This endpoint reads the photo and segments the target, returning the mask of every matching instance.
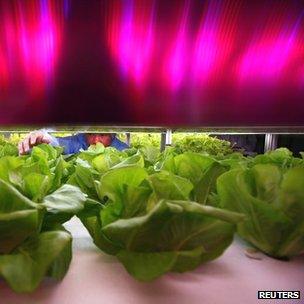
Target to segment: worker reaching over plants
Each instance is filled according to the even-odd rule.
[[[128,148],[127,144],[119,140],[116,136],[116,134],[110,133],[79,133],[75,135],[63,137],[55,137],[51,135],[45,130],[39,130],[29,133],[23,140],[18,143],[18,149],[20,154],[27,154],[30,150],[33,147],[40,144],[45,143],[49,144],[53,146],[60,146],[64,148],[63,153],[66,154],[73,154],[78,152],[81,150],[86,150],[89,146],[94,144],[101,143],[106,147],[113,147],[120,151]]]

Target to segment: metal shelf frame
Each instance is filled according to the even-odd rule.
[[[174,133],[178,132],[189,133],[227,134],[267,134],[265,133],[274,134],[304,134],[304,126],[238,126],[177,126],[138,126],[108,125],[93,125],[89,126],[79,125],[52,125],[46,126],[36,125],[34,126],[4,126],[0,127],[0,133],[25,133],[39,129],[46,129],[50,132],[64,132],[73,133],[77,132],[88,133],[116,133],[120,132],[129,133],[139,132],[156,133],[161,133],[170,130]]]

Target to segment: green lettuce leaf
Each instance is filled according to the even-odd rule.
[[[102,228],[101,232],[112,244],[116,244],[118,250],[116,254],[118,258],[124,265],[129,273],[139,280],[148,281],[152,280],[169,271],[177,271],[181,272],[193,269],[203,262],[206,262],[215,258],[222,254],[232,241],[235,228],[234,223],[238,222],[243,219],[239,214],[233,213],[207,206],[202,206],[196,203],[187,201],[167,201],[161,200],[149,213],[144,216],[118,220]]]
[[[217,189],[220,199],[221,207],[233,211],[242,213],[246,215],[246,220],[238,224],[237,230],[239,235],[259,249],[269,255],[276,258],[287,258],[299,254],[304,250],[303,244],[304,192],[304,167],[295,167],[287,170],[267,163],[256,165],[252,168],[247,170],[241,169],[232,170],[221,175],[217,181]]]
[[[34,203],[24,196],[12,186],[4,181],[0,179],[0,254],[11,252],[14,248],[23,242],[27,238],[38,231],[41,225],[43,212],[42,207]]]
[[[36,289],[42,280],[44,276],[48,275],[56,279],[62,279],[67,270],[71,260],[71,243],[72,239],[70,233],[60,230],[55,231],[49,231],[40,233],[29,238],[19,246],[9,255],[0,255],[0,274],[9,285],[15,292],[30,292]]]
[[[45,196],[41,204],[46,207],[47,211],[45,222],[49,223],[50,222],[62,223],[70,219],[74,215],[81,211],[83,208],[86,200],[86,196],[79,188],[72,185],[65,184],[61,187],[49,195]]]

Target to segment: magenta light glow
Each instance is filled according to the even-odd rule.
[[[298,80],[299,78],[299,83],[302,89],[304,89],[304,66],[302,66],[299,71],[299,75]]]
[[[257,82],[274,82],[279,79],[286,83],[290,80],[290,74],[296,61],[304,61],[303,48],[304,43],[303,16],[301,11],[289,10],[282,5],[272,11],[262,9],[250,12],[248,20],[244,8],[244,1],[206,1],[199,4],[191,0],[180,1],[170,8],[173,13],[167,15],[165,20],[157,17],[157,5],[146,2],[144,6],[141,1],[113,1],[108,16],[108,25],[107,32],[109,49],[113,59],[124,79],[131,80],[138,86],[155,85],[156,74],[159,88],[174,92],[182,85],[193,90],[193,82],[198,86],[212,86],[217,82],[227,79],[236,90],[241,86],[250,86]]]
[[[2,31],[2,35],[0,35],[0,42],[3,50],[0,56],[0,73],[6,73],[6,79],[11,90],[22,92],[26,92],[29,101],[41,100],[41,96],[50,88],[54,77],[55,69],[60,50],[62,35],[62,25],[63,13],[60,7],[64,2],[60,0],[56,1],[44,0],[29,0],[25,1],[11,0],[2,3],[2,13],[0,13],[0,20]],[[2,71],[6,65],[6,72]]]
[[[0,0],[0,122],[18,119],[32,122],[35,118],[37,123],[45,119],[61,123],[77,122],[84,123],[175,125],[213,125],[304,124],[304,1],[270,0],[265,1],[227,0],[104,0],[97,1],[73,0]]]
[[[4,90],[7,86],[8,78],[8,73],[5,59],[2,52],[1,53],[1,48],[0,50],[0,92]]]
[[[224,65],[232,54],[233,46],[234,48],[235,25],[238,9],[237,5],[232,6],[230,2],[216,1],[209,1],[207,4],[206,13],[202,16],[198,32],[194,44],[194,51],[192,65],[192,69],[195,82],[200,85],[204,85],[208,78],[215,74],[217,72],[223,75]]]
[[[162,72],[164,81],[168,88],[175,91],[181,86],[182,82],[189,64],[188,49],[188,41],[187,26],[188,22],[190,5],[190,1],[185,1],[185,5],[183,8],[181,15],[180,22],[177,29],[176,38],[172,40],[172,45],[169,46],[169,51],[167,55],[164,60],[163,70]]]
[[[173,2],[160,1],[150,2],[117,0],[110,3],[106,29],[112,61],[121,78],[127,85],[129,95],[128,99],[141,101],[140,118],[145,113],[149,120],[156,121],[158,116],[165,117],[169,121],[190,121],[194,123],[218,121],[238,121],[242,124],[257,120],[257,116],[251,116],[254,109],[263,109],[261,116],[266,115],[274,115],[273,121],[285,113],[286,99],[295,108],[302,108],[303,92],[303,75],[299,76],[299,66],[304,66],[304,7],[295,2],[273,1],[266,4],[241,0],[215,0],[203,1],[177,0]],[[141,96],[134,94],[134,88],[141,90]],[[133,103],[136,110],[140,108]]]
[[[120,3],[113,1],[114,6],[109,13],[110,15],[110,21],[108,29],[108,43],[112,57],[117,63],[124,78],[131,79],[138,87],[143,86],[149,71],[153,49],[154,32],[153,25],[154,25],[153,18],[153,4],[152,0],[148,6],[146,1],[144,6],[140,1],[127,0]]]
[[[256,38],[250,43],[241,60],[239,68],[239,77],[240,81],[262,82],[265,84],[272,83],[285,75],[286,75],[286,69],[302,55],[300,51],[301,43],[299,29],[299,22],[289,31],[287,26],[283,27],[280,23],[272,23],[265,27],[266,29],[258,40]],[[269,31],[275,32],[276,29],[281,27],[280,31],[276,34],[269,35]]]
[[[44,92],[53,76],[54,69],[56,62],[60,40],[60,33],[56,27],[54,19],[51,12],[51,8],[47,1],[41,1],[38,3],[33,1],[31,8],[31,12],[27,17],[23,12],[22,6],[20,9],[19,14],[20,26],[18,31],[20,44],[19,47],[22,60],[25,77],[33,81],[29,82],[31,94],[40,94]]]

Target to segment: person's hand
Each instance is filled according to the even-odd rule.
[[[29,133],[27,137],[20,142],[19,142],[18,146],[19,154],[24,155],[22,154],[27,154],[32,147],[40,144],[45,143],[49,144],[51,141],[50,135],[42,131],[35,131],[30,133]]]

